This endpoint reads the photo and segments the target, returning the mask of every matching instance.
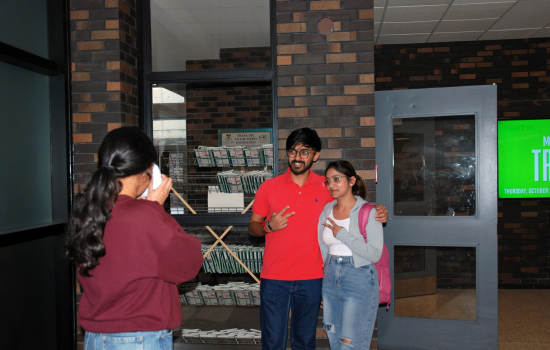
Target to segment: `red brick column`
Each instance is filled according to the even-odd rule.
[[[86,182],[91,171],[95,170],[99,145],[108,131],[124,125],[138,125],[137,98],[138,94],[137,79],[137,65],[135,0],[75,0],[70,2],[72,90],[75,192],[79,191]]]
[[[277,52],[279,147],[279,167],[282,172],[288,167],[284,150],[286,138],[294,129],[307,126],[316,129],[324,141],[320,160],[314,165],[315,170],[324,171],[328,160],[345,159],[350,161],[366,181],[369,201],[376,201],[374,178],[375,178],[374,85],[373,4],[372,0],[313,1],[279,1],[277,3]],[[324,17],[330,18],[334,23],[334,32],[326,36],[319,33],[317,29],[317,22]]]
[[[96,170],[97,152],[100,144],[107,132],[124,125],[138,125],[138,106],[137,102],[138,90],[137,52],[136,43],[137,36],[134,0],[72,0],[70,4],[72,93],[74,157],[74,189],[75,193],[81,190],[92,171]],[[83,331],[78,324],[77,349],[83,349]],[[80,300],[81,288],[77,282],[77,300]]]

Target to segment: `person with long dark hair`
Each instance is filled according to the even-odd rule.
[[[163,205],[170,192],[172,180],[162,174],[162,182],[157,189],[153,189],[151,179],[152,167],[157,155],[151,140],[136,127],[122,127],[108,133],[99,148],[97,168],[83,191],[76,196],[65,245],[65,256],[76,265],[79,280],[83,290],[78,312],[79,323],[86,332],[84,346],[86,350],[105,349],[159,349],[172,348],[172,329],[180,325],[182,317],[178,292],[176,284],[191,279],[196,276],[202,264],[201,244],[198,239],[185,233],[173,217],[165,212]],[[147,199],[137,199],[147,188],[148,192]]]
[[[374,264],[380,260],[383,249],[383,239],[382,224],[375,220],[376,210],[371,210],[366,228],[368,244],[366,243],[359,226],[359,215],[361,207],[365,204],[366,186],[351,164],[346,161],[340,160],[328,163],[325,173],[325,185],[330,194],[336,200],[326,205],[319,219],[318,238],[324,264],[324,275],[322,289],[324,328],[328,336],[332,350],[349,349],[369,349],[379,302],[379,286],[376,268]]]

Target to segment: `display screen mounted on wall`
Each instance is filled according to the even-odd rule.
[[[511,120],[498,122],[498,160],[499,198],[543,198],[550,197],[550,119],[541,119],[539,120]]]

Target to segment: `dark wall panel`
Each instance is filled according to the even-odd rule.
[[[1,306],[0,329],[1,349],[57,349],[56,328],[56,254],[62,254],[56,248],[56,236],[51,236],[45,238],[7,246],[0,248],[0,298]]]

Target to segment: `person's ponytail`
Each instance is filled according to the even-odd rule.
[[[92,175],[84,190],[76,196],[65,242],[65,254],[69,261],[75,263],[81,276],[90,276],[90,271],[99,265],[99,259],[107,253],[103,241],[105,227],[118,198],[122,185],[118,179],[138,174],[146,171],[156,159],[156,152],[152,142],[145,134],[135,127],[123,127],[112,131],[104,139],[98,152],[98,168]]]
[[[89,271],[98,266],[98,259],[105,255],[105,248],[103,242],[103,236],[106,223],[110,218],[111,211],[116,201],[121,187],[116,177],[108,167],[100,167],[92,176],[84,191],[78,194],[75,199],[73,213],[69,223],[69,227],[68,238],[65,246],[67,255],[71,261],[75,262],[80,274],[84,276],[90,276]]]
[[[356,181],[352,188],[352,193],[357,196],[362,197],[360,198],[366,199],[367,189],[366,191],[366,186],[362,179],[358,174],[354,172],[355,174],[351,176],[355,177]]]

